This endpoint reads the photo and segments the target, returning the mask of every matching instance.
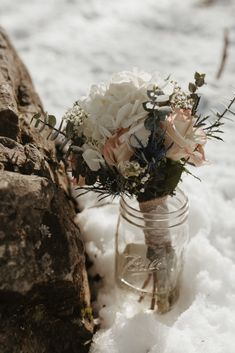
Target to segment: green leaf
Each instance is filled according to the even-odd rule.
[[[143,103],[142,103],[144,110],[148,111],[146,112],[151,112],[158,109],[158,107],[155,103],[154,101],[147,101]]]
[[[34,126],[35,128],[39,128],[38,127],[40,123],[40,119],[37,119]]]
[[[199,72],[195,72],[194,77],[195,81],[196,80],[200,79],[201,75]]]
[[[224,142],[224,141],[221,137],[209,134],[207,134],[208,139],[209,138],[213,138],[220,141]]]
[[[167,82],[167,80],[168,82],[171,76],[171,74],[170,74],[163,80]]]
[[[202,87],[205,83],[204,79],[199,80],[195,81],[195,82],[197,86],[198,87]]]
[[[196,72],[194,76],[195,80],[195,83],[197,87],[200,87],[204,85],[205,83],[205,74],[201,74],[197,72]]]
[[[48,115],[47,120],[48,124],[52,127],[54,127],[56,124],[56,117],[53,115]]]
[[[39,113],[37,113],[33,115],[31,119],[30,124],[34,121],[32,120],[36,120],[35,124],[35,128],[36,127],[39,125],[40,121],[41,114]]]
[[[193,83],[190,82],[188,86],[188,88],[191,93],[195,93],[197,89],[197,86]]]
[[[155,122],[155,117],[153,116],[148,117],[146,120],[145,119],[144,125],[146,129],[152,131],[154,130]]]
[[[71,145],[70,148],[71,151],[77,153],[75,152],[80,153],[81,153],[81,149],[82,151],[81,147],[75,145]]]
[[[166,117],[170,115],[172,111],[171,107],[167,106],[163,106],[165,107],[160,107],[158,111],[156,113],[157,117],[162,121],[163,121],[167,118]]]
[[[167,159],[165,174],[165,186],[167,191],[168,189],[168,194],[170,194],[174,191],[178,184],[180,180],[183,170],[183,165],[178,161],[173,161],[169,159]]]

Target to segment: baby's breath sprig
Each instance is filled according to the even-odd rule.
[[[174,85],[172,96],[171,94],[171,106],[175,108],[182,109],[192,109],[194,103],[194,99],[185,92],[182,89],[177,82],[173,81],[170,82]]]
[[[78,101],[76,101],[73,106],[73,107],[67,110],[67,111],[62,118],[62,121],[65,121],[66,125],[66,129],[65,127],[66,134],[72,138],[74,137],[81,136],[82,133],[81,128],[85,119],[87,118],[87,114],[85,112],[81,107]]]

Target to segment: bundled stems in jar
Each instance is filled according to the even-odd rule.
[[[143,202],[139,202],[140,211],[143,213],[145,224],[145,231],[144,229],[145,240],[147,247],[147,257],[151,265],[154,264],[154,266],[150,266],[152,273],[146,279],[142,289],[148,285],[151,279],[152,283],[152,294],[151,298],[150,309],[154,310],[156,305],[159,313],[164,313],[168,311],[173,303],[177,300],[177,291],[173,288],[171,288],[171,282],[170,278],[172,269],[176,260],[176,254],[171,242],[171,238],[167,220],[162,221],[159,229],[156,225],[156,214],[166,214],[168,210],[167,201],[168,196],[157,198],[153,200]],[[142,294],[139,300],[140,302],[143,298],[144,294]]]

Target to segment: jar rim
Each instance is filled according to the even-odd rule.
[[[166,216],[171,217],[177,217],[183,214],[185,210],[185,212],[186,212],[188,208],[188,198],[182,190],[178,186],[175,191],[177,192],[175,193],[179,195],[178,200],[181,196],[181,199],[182,197],[184,202],[181,201],[182,204],[181,207],[180,207],[175,210],[166,212],[162,212],[160,213],[156,212],[155,215],[158,217],[162,217]],[[143,219],[143,215],[145,219],[148,218],[149,214],[150,213],[144,212],[142,212],[142,211],[135,208],[128,204],[126,200],[128,196],[127,195],[123,195],[121,198],[121,202],[120,203],[122,207],[122,202],[123,202],[126,208],[133,211],[138,214],[136,215],[141,215],[141,217],[136,216],[129,212],[127,212],[134,217]],[[153,214],[151,214],[151,219],[153,222]],[[172,195],[166,195],[166,197],[170,196]]]

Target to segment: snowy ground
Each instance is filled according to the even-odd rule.
[[[30,70],[36,86],[47,110],[60,116],[79,97],[84,94],[92,83],[107,79],[111,73],[136,66],[149,71],[157,70],[165,75],[169,73],[182,84],[190,80],[195,70],[206,72],[208,85],[203,91],[205,95],[204,110],[223,101],[223,96],[230,96],[234,86],[235,62],[235,0],[214,0],[209,7],[199,6],[203,0],[121,0],[117,1],[99,0],[0,0],[0,24],[6,28]],[[224,138],[227,143],[209,143],[206,156],[213,164],[197,170],[196,174],[202,179],[201,183],[190,177],[185,178],[183,186],[190,198],[190,241],[187,249],[182,294],[176,308],[164,317],[144,310],[127,296],[115,289],[113,277],[114,244],[113,240],[118,210],[117,206],[87,209],[95,202],[91,196],[85,201],[85,208],[79,219],[89,255],[94,261],[94,271],[103,276],[103,286],[100,290],[98,298],[102,328],[95,336],[91,353],[234,353],[235,337],[235,157],[235,123],[228,122]],[[223,31],[226,26],[229,30],[230,43],[228,60],[221,80],[216,81],[215,77],[221,58]]]

